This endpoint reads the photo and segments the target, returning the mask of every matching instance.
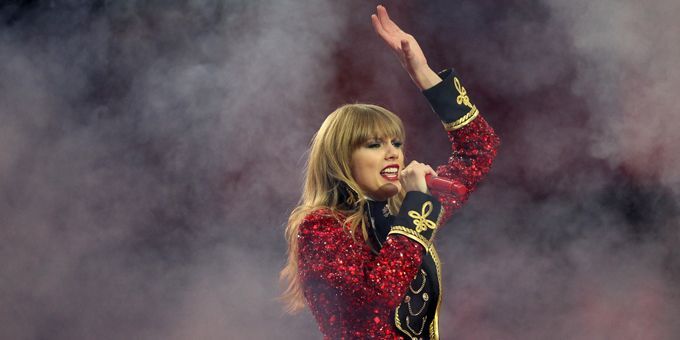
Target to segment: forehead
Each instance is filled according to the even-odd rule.
[[[373,139],[386,139],[403,138],[403,131],[398,125],[394,124],[390,124],[387,122],[381,122],[384,124],[375,124],[371,127],[367,127],[364,129],[360,129],[358,139],[363,141]]]
[[[379,139],[404,138],[403,126],[398,118],[392,114],[375,109],[370,110],[358,113],[352,117],[345,131],[350,137],[349,141],[352,147],[357,147],[369,140],[374,139]]]

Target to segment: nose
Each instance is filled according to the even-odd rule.
[[[388,160],[394,160],[398,159],[399,155],[399,149],[393,145],[394,144],[389,143],[386,150],[385,159]]]

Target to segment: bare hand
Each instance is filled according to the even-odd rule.
[[[399,177],[403,190],[407,192],[410,191],[418,191],[429,194],[425,179],[426,174],[430,174],[433,176],[437,176],[437,174],[429,165],[417,162],[418,161],[411,161],[411,163],[402,170]]]
[[[384,6],[380,5],[377,8],[377,15],[372,13],[371,17],[373,26],[376,32],[392,49],[397,55],[403,67],[409,70],[415,70],[427,66],[427,61],[419,45],[413,36],[401,30],[397,24],[391,20]]]
[[[376,32],[394,52],[402,65],[416,85],[422,90],[429,88],[441,81],[441,78],[429,68],[427,61],[422,50],[414,37],[400,29],[398,25],[390,19],[385,6],[379,5],[376,10],[377,14],[372,14],[371,17],[372,24]]]

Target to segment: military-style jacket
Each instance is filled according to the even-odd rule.
[[[442,121],[452,146],[452,154],[447,163],[436,168],[438,176],[457,180],[467,188],[467,193],[459,197],[449,194],[430,195],[418,192],[408,192],[398,213],[393,217],[385,207],[387,202],[369,202],[366,210],[371,224],[368,232],[369,240],[365,241],[360,233],[350,234],[343,215],[326,209],[317,210],[307,215],[300,225],[298,237],[298,268],[304,295],[325,339],[438,339],[438,315],[441,302],[441,268],[433,240],[439,226],[445,223],[467,198],[490,168],[500,140],[471,102],[466,91],[452,69],[439,72],[443,81],[423,93]]]

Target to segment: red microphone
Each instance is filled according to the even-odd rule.
[[[467,193],[467,188],[463,184],[458,181],[444,178],[434,177],[430,174],[427,174],[425,177],[427,187],[432,191],[440,193],[448,194],[452,194],[458,197],[461,197]]]

